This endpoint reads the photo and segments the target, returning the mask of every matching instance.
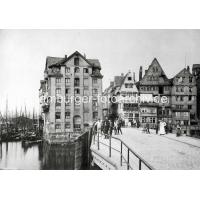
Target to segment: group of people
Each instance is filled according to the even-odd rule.
[[[98,134],[104,135],[106,139],[110,137],[108,136],[112,136],[113,130],[115,135],[120,134],[122,134],[122,129],[121,131],[122,123],[122,119],[120,117],[114,120],[108,119],[108,117],[106,117],[105,120],[102,120],[98,119],[96,123],[95,121],[94,128],[94,132]]]
[[[162,120],[160,120],[158,125],[156,127],[156,134],[163,135],[167,134],[166,133],[166,126],[167,126],[166,122],[165,122]],[[150,134],[150,127],[149,123],[146,123],[145,128],[144,126],[144,131],[148,134]]]
[[[169,127],[168,127],[166,122],[162,120],[160,120],[156,127],[156,134],[162,135],[166,135],[164,134],[168,133],[169,129]],[[181,132],[181,128],[180,124],[177,124],[176,127],[176,136],[178,137],[182,135]],[[144,131],[148,134],[150,134],[150,128],[149,123],[146,123],[145,128],[144,126]]]

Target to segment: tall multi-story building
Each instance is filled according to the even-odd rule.
[[[197,116],[200,121],[200,64],[193,64],[192,71],[193,76],[196,78],[197,92]]]
[[[181,124],[182,132],[191,135],[195,134],[199,130],[197,118],[200,114],[200,97],[200,64],[193,65],[192,74],[189,67],[182,69],[177,75],[170,79],[166,75],[164,71],[156,58],[154,58],[151,64],[145,72],[144,77],[142,66],[139,70],[139,81],[135,83],[135,78],[130,72],[123,76],[118,76],[114,78],[109,87],[105,90],[104,94],[110,98],[115,97],[125,97],[138,95],[137,101],[135,104],[126,102],[114,104],[109,101],[104,105],[104,109],[108,111],[106,114],[116,116],[121,116],[126,122],[139,119],[140,125],[145,126],[148,122],[151,128],[156,128],[160,120],[164,120],[167,124],[168,131],[175,131],[177,124]]]
[[[42,110],[44,122],[44,133],[47,138],[52,135],[56,133],[57,135],[61,134],[64,135],[68,132],[71,132],[83,130],[91,124],[98,118],[102,118],[102,106],[101,101],[98,101],[98,96],[102,96],[102,80],[101,67],[100,63],[98,59],[89,59],[84,56],[77,51],[71,55],[63,58],[53,57],[46,57],[46,64],[44,74],[44,80],[41,81],[40,93],[40,97],[48,98],[48,100],[50,96],[51,101],[42,102]]]
[[[127,122],[132,122],[134,123],[139,120],[138,104],[137,101],[138,90],[136,86],[135,77],[135,73],[131,73],[130,70],[124,77],[121,83],[115,93],[118,99],[118,115],[123,119],[124,119],[126,125],[129,123]]]
[[[196,115],[196,109],[197,111],[196,102],[197,91],[196,86],[196,80],[194,76],[190,72],[190,70],[188,66],[187,69],[185,68],[178,73],[172,80],[172,85],[171,96],[172,100],[171,104],[173,117],[173,125],[180,124],[183,132],[189,134],[190,130],[189,126],[191,122],[196,121],[197,116]]]
[[[150,127],[154,128],[158,122],[158,120],[162,120],[160,119],[167,121],[170,125],[171,121],[171,110],[170,106],[171,98],[171,82],[167,77],[161,66],[156,58],[154,58],[154,59],[149,67],[145,72],[144,76],[142,76],[142,72],[140,67],[140,69],[139,76],[140,80],[138,84],[139,89],[140,97],[148,97],[148,101],[144,101],[140,103],[139,108],[140,106],[140,121],[142,125],[144,125],[148,122],[150,125]],[[149,101],[151,98],[152,100],[156,97],[160,98],[158,100],[162,98],[163,96],[167,97],[167,101],[164,104],[160,101]]]
[[[135,75],[135,73],[131,73],[130,71],[126,74],[127,75],[121,74],[121,76],[116,76],[114,77],[114,81],[111,81],[110,85],[104,92],[104,96],[106,96],[109,101],[108,100],[106,104],[104,104],[104,109],[108,111],[106,116],[115,117],[121,117],[124,121],[126,126],[129,122],[135,122],[139,120],[138,105],[136,101],[138,101],[136,99],[138,94],[138,90],[136,86]]]

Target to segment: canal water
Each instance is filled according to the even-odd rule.
[[[90,167],[88,167],[86,160],[87,159],[86,152],[83,151],[83,145],[80,141],[77,143],[50,145],[46,143],[41,144],[37,144],[29,146],[24,146],[20,140],[19,142],[0,142],[0,169],[18,169],[29,170],[27,169],[34,170],[46,170],[50,169],[54,170],[61,169],[67,169],[71,170],[76,169],[93,169]]]

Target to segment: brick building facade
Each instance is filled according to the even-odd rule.
[[[101,102],[97,100],[98,95],[102,95],[102,83],[101,66],[98,59],[88,59],[77,51],[68,57],[66,56],[63,58],[51,57],[47,57],[46,61],[46,65],[44,75],[44,80],[41,81],[40,93],[40,97],[55,97],[55,100],[41,104],[44,122],[44,132],[47,137],[54,134],[60,134],[64,135],[68,132],[71,132],[83,130],[91,124],[98,118],[102,118],[102,106]],[[83,103],[81,97],[87,97]],[[65,99],[65,101],[60,101],[60,97]]]

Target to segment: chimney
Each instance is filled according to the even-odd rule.
[[[190,68],[191,67],[187,66],[187,71],[190,72]]]
[[[84,52],[84,58],[86,58],[86,54]]]
[[[65,59],[67,59],[67,55],[65,55]]]
[[[121,76],[124,77],[124,73],[121,73]]]
[[[139,75],[139,81],[143,80],[142,79],[142,75],[143,71],[142,66],[140,66]]]
[[[135,72],[133,72],[133,79],[135,83]]]

